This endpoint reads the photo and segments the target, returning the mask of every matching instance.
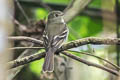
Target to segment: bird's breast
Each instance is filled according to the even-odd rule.
[[[65,24],[63,23],[51,23],[47,25],[48,34],[54,36],[55,35],[59,35],[65,27]]]

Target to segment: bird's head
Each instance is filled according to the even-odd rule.
[[[49,13],[48,16],[48,21],[50,19],[54,19],[62,17],[64,14],[63,12],[59,11],[53,11]]]

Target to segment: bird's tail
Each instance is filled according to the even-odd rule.
[[[45,60],[43,66],[43,72],[52,72],[54,69],[54,50],[53,50],[50,48],[46,53]]]

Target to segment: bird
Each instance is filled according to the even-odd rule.
[[[45,26],[45,29],[43,33],[43,41],[45,49],[45,58],[42,71],[45,72],[53,72],[54,70],[54,55],[56,51],[60,48],[67,39],[69,31],[69,30],[65,22],[63,17],[64,15],[64,13],[60,11],[53,11],[48,14],[47,22]]]

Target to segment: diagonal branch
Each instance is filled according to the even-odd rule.
[[[107,60],[101,57],[91,54],[87,52],[83,52],[75,51],[67,50],[71,52],[76,52],[82,54],[88,55],[99,59],[104,61],[113,66],[117,69],[120,70],[120,67]]]
[[[74,55],[70,54],[66,52],[63,52],[61,53],[73,59],[83,63],[89,66],[93,66],[101,69],[108,72],[113,74],[119,76],[119,72],[116,71],[112,69],[99,65],[88,61],[84,59],[82,59]]]
[[[82,11],[92,0],[72,0],[72,1],[67,7],[64,12],[65,12],[64,18],[65,20],[65,22],[69,22],[70,21]]]
[[[44,57],[45,55],[44,51],[43,53],[35,54],[29,56],[19,59],[17,59],[13,61],[8,62],[7,65],[8,66],[11,68],[14,68],[19,66],[22,65],[29,63],[33,61],[38,60]]]
[[[30,21],[30,20],[27,15],[18,1],[19,0],[15,0],[18,7],[27,21],[29,25]]]
[[[24,66],[25,65],[20,65],[22,66],[19,66],[15,68],[13,68],[9,70],[8,71],[9,76],[7,80],[13,80],[13,79],[21,70]],[[23,51],[17,59],[23,58],[24,57],[29,56],[34,52],[30,52],[33,50],[28,49],[30,50],[27,49]],[[30,47],[34,46],[33,42],[29,47]]]
[[[36,2],[40,4],[42,6],[48,11],[52,11],[52,8],[46,4],[41,0],[36,0]]]

